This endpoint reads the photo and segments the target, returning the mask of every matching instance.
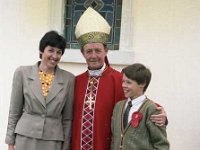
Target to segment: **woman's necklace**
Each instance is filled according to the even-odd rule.
[[[42,72],[44,71],[39,71],[39,76],[41,83],[42,92],[44,97],[46,97],[48,93],[51,86],[52,82],[54,78],[54,74],[46,73]]]

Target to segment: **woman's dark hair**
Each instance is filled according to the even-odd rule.
[[[145,92],[150,82],[151,78],[151,71],[142,64],[138,63],[134,63],[136,64],[133,64],[122,69],[122,73],[124,73],[126,77],[132,80],[133,80],[139,84],[145,84],[145,86],[143,90],[143,92]]]
[[[66,46],[66,42],[65,38],[60,35],[55,31],[50,31],[48,32],[44,35],[40,41],[39,46],[39,50],[40,52],[44,52],[44,49],[48,46],[50,46],[58,48],[62,50],[62,55],[64,54]],[[39,55],[40,59],[42,57],[40,53],[40,57]]]

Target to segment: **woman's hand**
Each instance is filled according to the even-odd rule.
[[[8,146],[8,150],[15,150],[14,147],[14,145],[10,144]]]
[[[150,120],[156,124],[154,125],[161,126],[169,124],[168,123],[167,116],[165,111],[163,107],[159,106],[157,106],[156,109],[159,110],[160,110],[160,114],[156,115],[151,115],[150,119],[152,119]]]

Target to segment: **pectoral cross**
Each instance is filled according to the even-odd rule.
[[[90,111],[92,109],[92,105],[96,102],[95,101],[92,96],[92,94],[90,94],[90,97],[89,95],[87,102],[86,100],[86,104],[90,105],[89,106]]]

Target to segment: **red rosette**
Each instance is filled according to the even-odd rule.
[[[131,123],[132,127],[136,128],[139,124],[140,120],[142,120],[142,113],[138,112],[134,112],[132,115],[132,118]]]

